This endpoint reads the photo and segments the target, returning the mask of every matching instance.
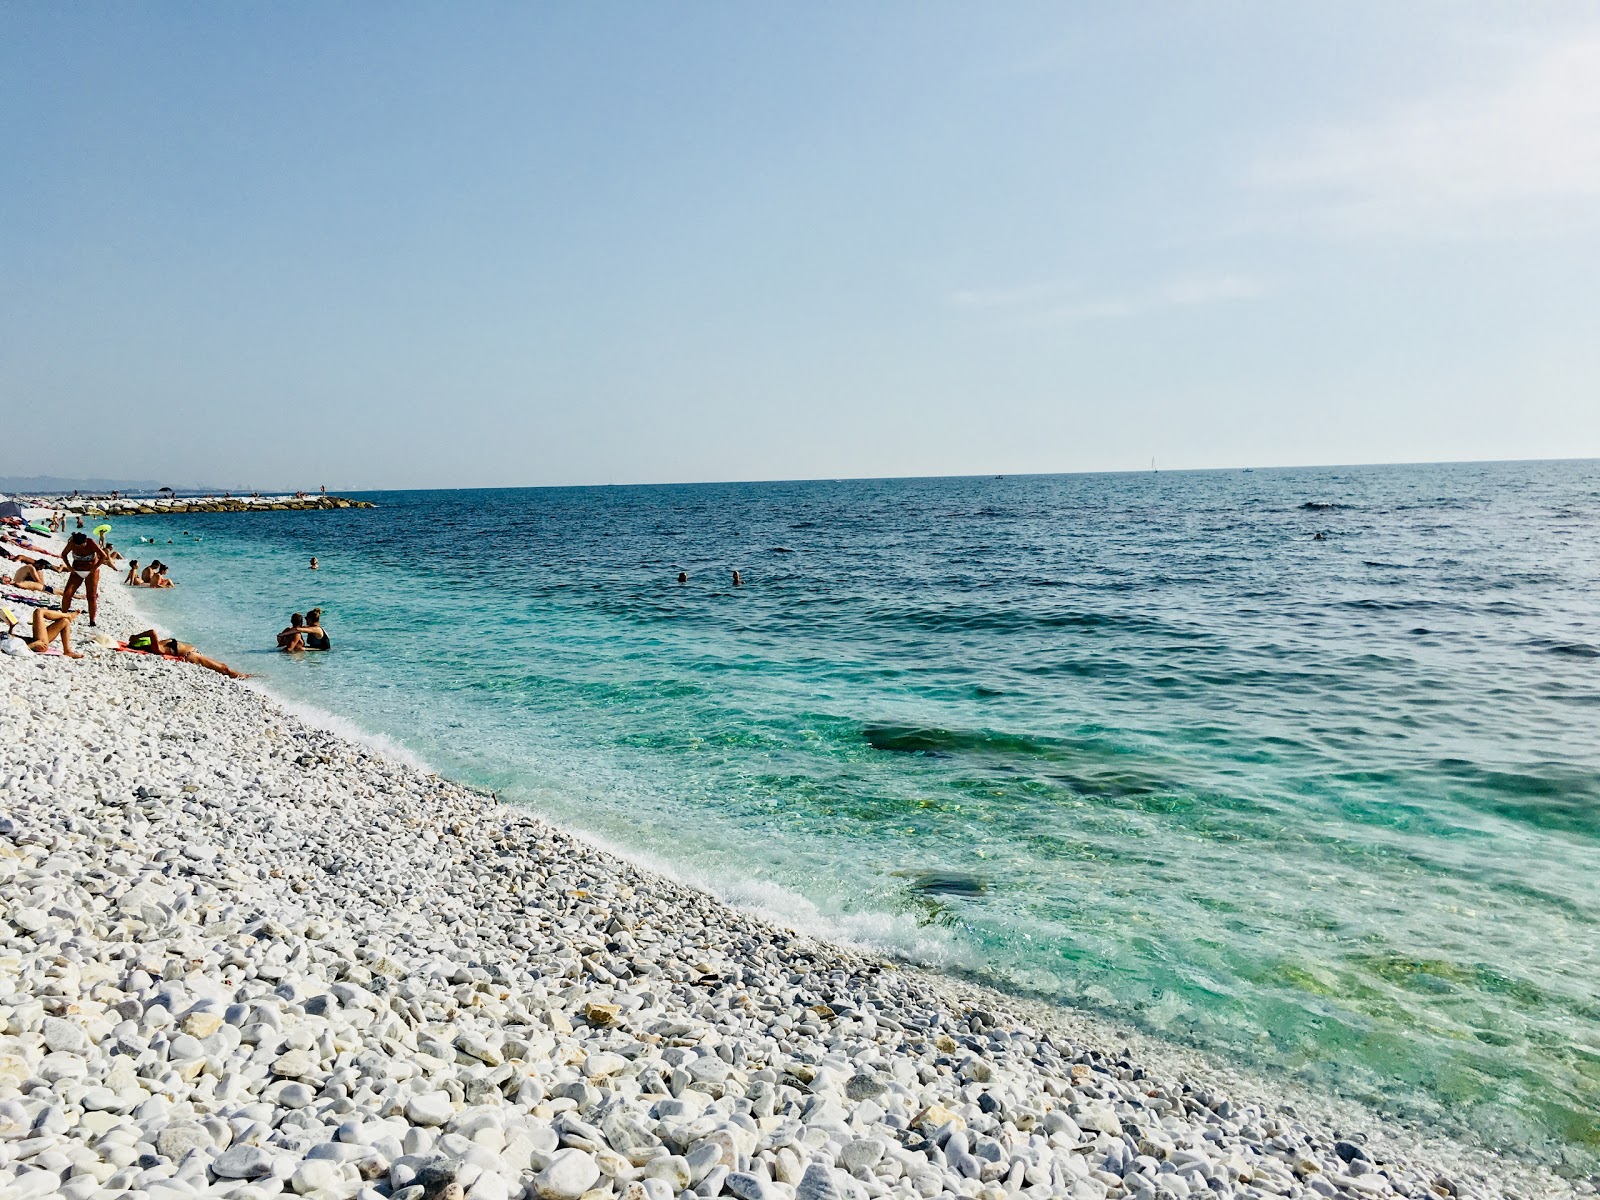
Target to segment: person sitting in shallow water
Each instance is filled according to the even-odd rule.
[[[304,651],[306,647],[303,634],[305,619],[303,614],[297,612],[291,615],[290,626],[282,631],[277,636],[277,646],[280,651],[293,653]]]
[[[139,565],[137,560],[130,560],[128,573],[124,580],[125,584],[131,586],[142,586],[142,581],[140,577]]]
[[[331,650],[331,641],[321,624],[322,609],[313,607],[306,612],[304,624],[300,630],[306,650],[325,651]]]
[[[178,658],[235,679],[249,678],[247,674],[238,672],[223,662],[203,655],[193,645],[181,642],[174,638],[162,639],[154,628],[129,636],[126,644],[128,649]]]

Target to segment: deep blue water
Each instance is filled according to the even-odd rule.
[[[391,739],[446,774],[482,785],[808,929],[830,930],[1077,1006],[1537,1157],[1592,1165],[1600,1130],[1600,463],[1575,462],[1226,472],[390,493],[371,511],[186,516],[117,522],[116,543],[154,535],[181,588],[139,597],[157,619],[298,699]],[[323,605],[335,652],[292,660],[269,649],[291,610]]]

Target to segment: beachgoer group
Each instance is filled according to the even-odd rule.
[[[53,653],[52,647],[59,644],[62,656],[75,659],[84,657],[71,646],[72,623],[80,614],[71,607],[80,589],[84,592],[90,626],[96,625],[100,570],[124,559],[104,537],[110,530],[104,525],[94,530],[99,540],[83,532],[72,532],[59,554],[60,567],[43,555],[56,553],[27,540],[28,526],[17,517],[0,518],[0,557],[17,563],[9,574],[0,574],[0,584],[13,589],[18,602],[34,605],[30,637],[16,633],[18,621],[8,608],[0,608],[0,651],[7,653]],[[163,638],[153,629],[136,634],[117,646],[120,650],[154,654],[198,665],[232,678],[249,678],[225,663],[200,653],[195,646],[170,638]],[[141,570],[136,560],[128,562],[124,584],[168,589],[174,586],[166,565],[155,560]],[[30,600],[21,593],[55,596],[56,589],[46,578],[45,571],[57,571],[67,576],[57,607],[46,607],[44,600]],[[67,520],[65,514],[50,514],[43,527],[51,532],[66,532]],[[326,636],[317,625],[316,632],[325,643]]]
[[[277,635],[277,646],[280,651],[291,653],[306,651],[326,651],[331,649],[331,640],[321,624],[322,609],[313,607],[306,614],[293,613],[290,618],[290,625]]]

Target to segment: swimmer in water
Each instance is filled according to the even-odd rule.
[[[732,573],[732,586],[737,587],[743,586],[742,576],[738,570],[734,570]]]
[[[312,556],[309,563],[309,569],[314,570],[319,570],[318,557]]]
[[[677,578],[677,582],[680,584],[685,584],[688,580],[687,572],[680,571]]]

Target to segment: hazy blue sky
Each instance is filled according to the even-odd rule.
[[[10,4],[0,8],[0,365],[0,471],[355,488],[1113,469],[1513,457],[1600,456],[1600,11],[1588,5],[936,3],[832,4]]]

